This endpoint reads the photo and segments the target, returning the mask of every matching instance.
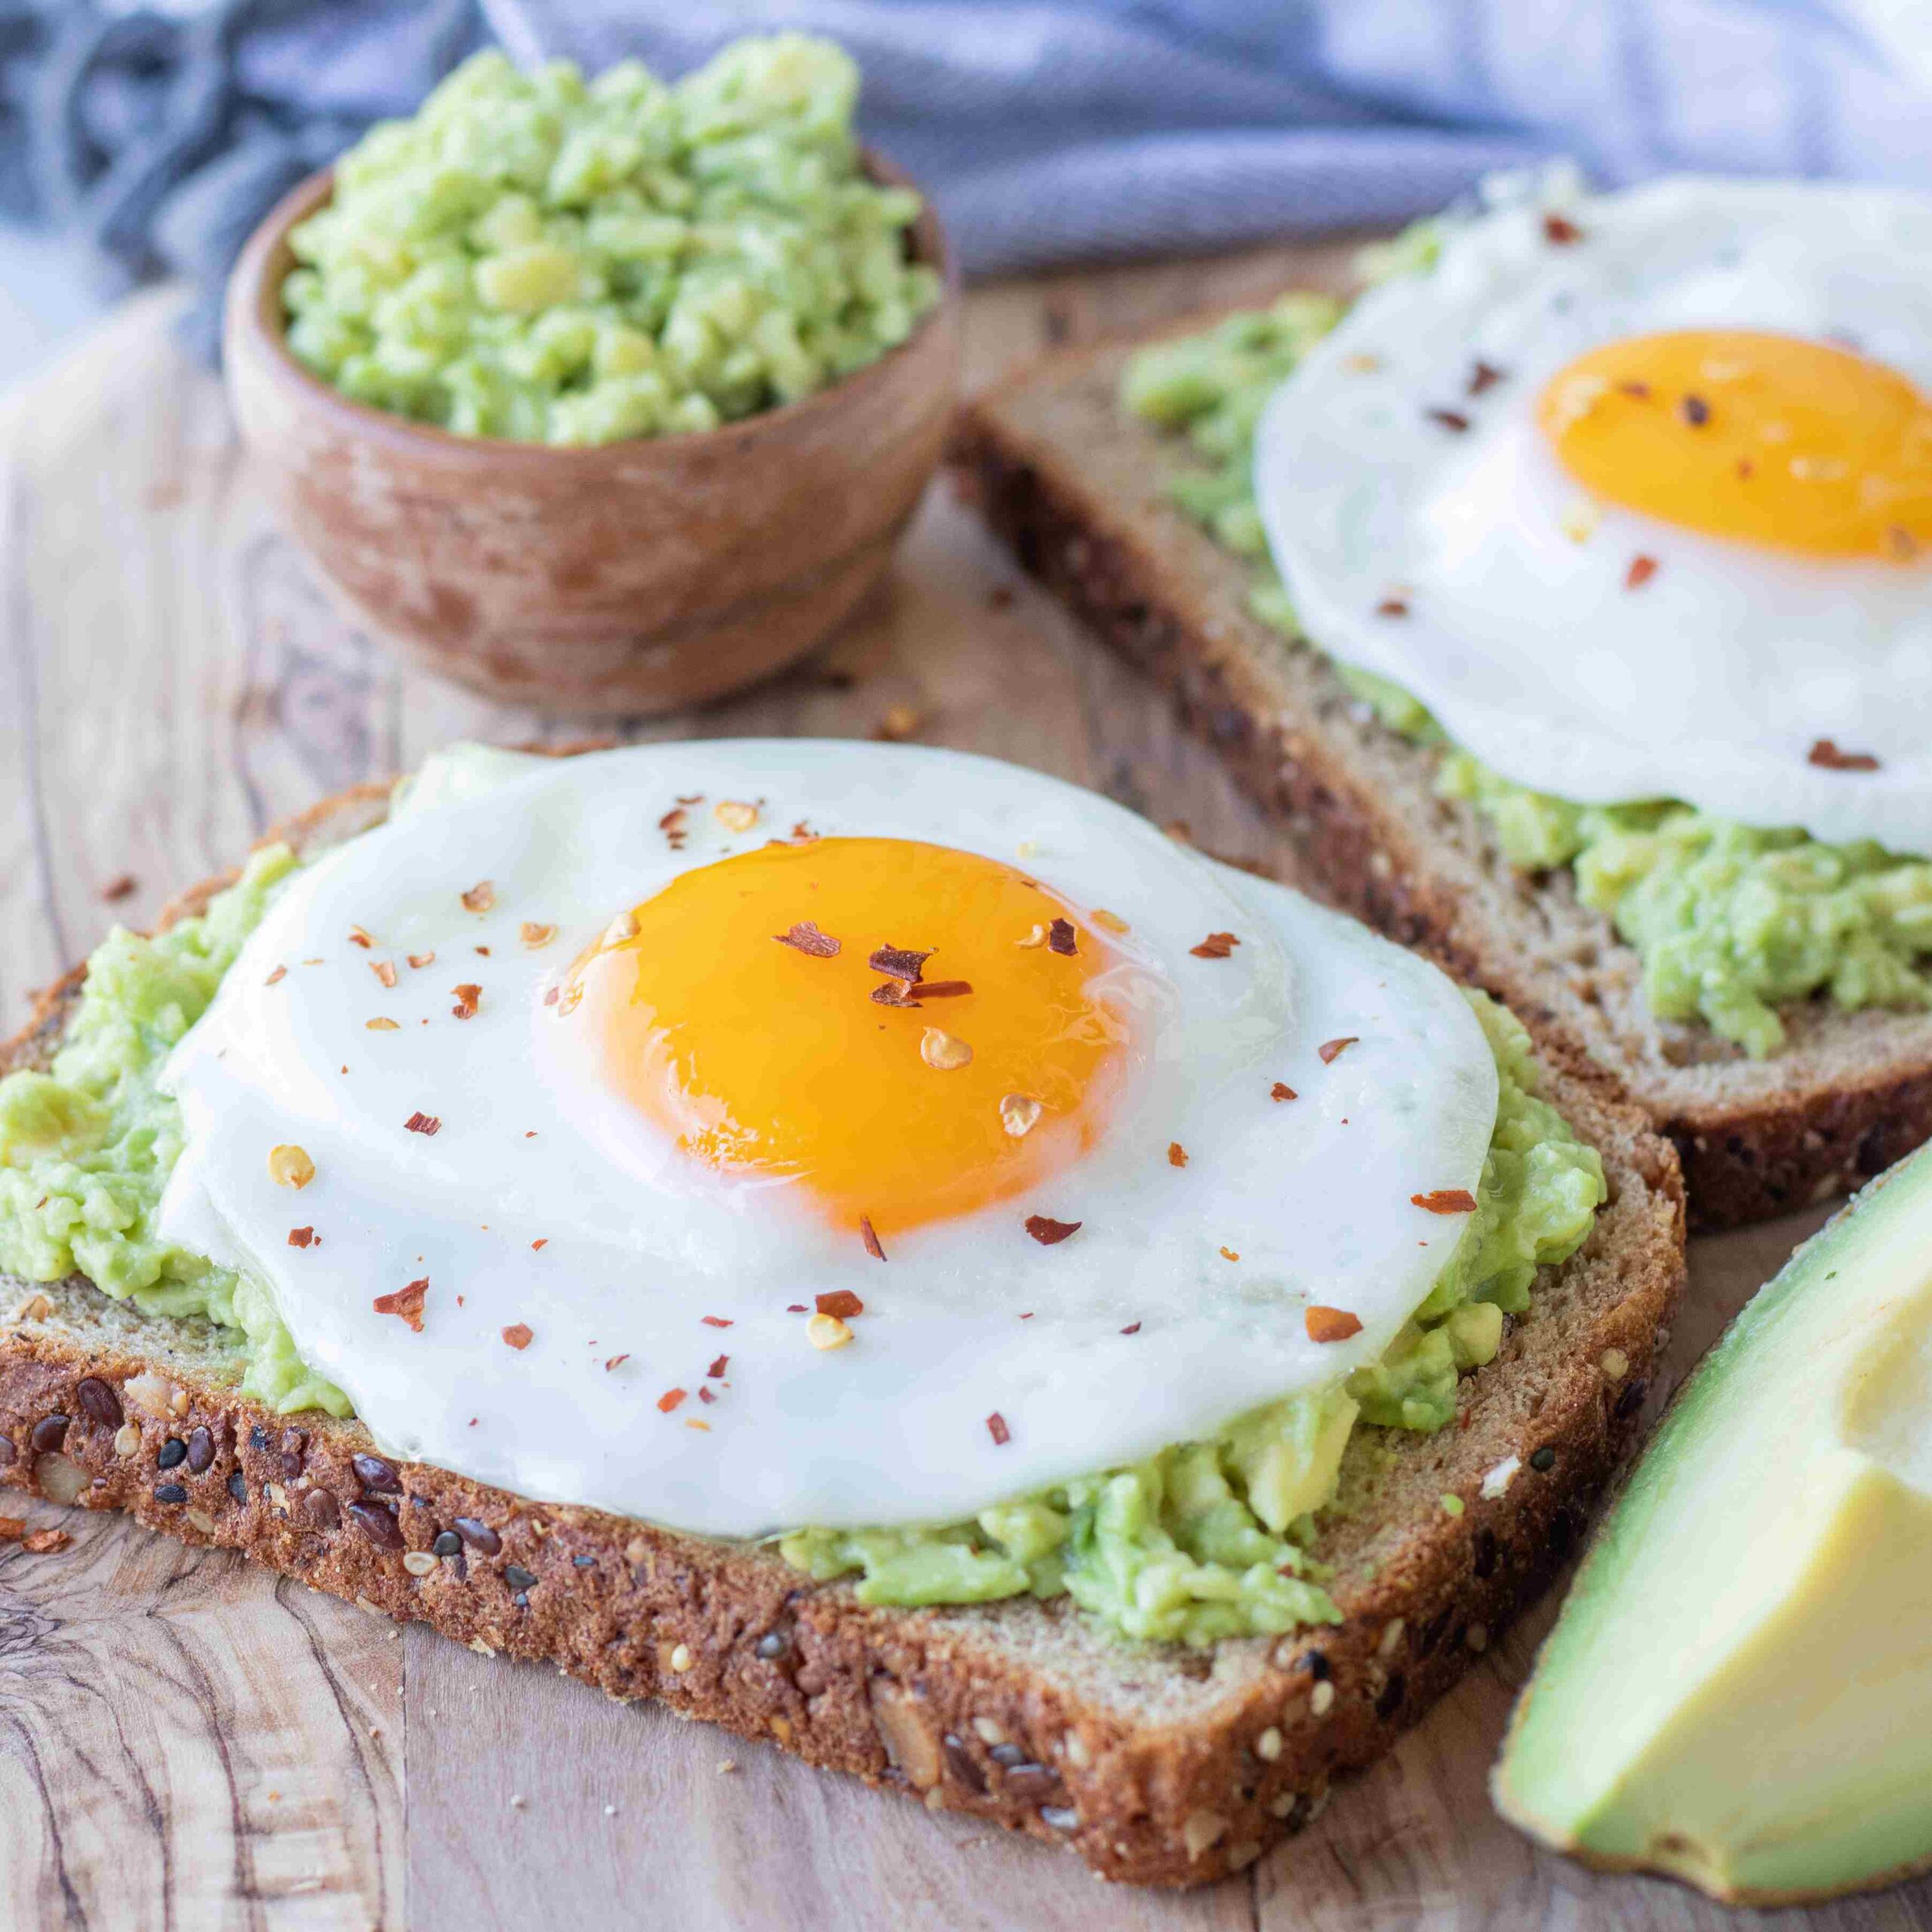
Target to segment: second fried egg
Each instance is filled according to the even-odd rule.
[[[1372,290],[1272,398],[1257,435],[1255,484],[1272,549],[1303,624],[1324,650],[1412,691],[1459,743],[1517,783],[1583,803],[1672,797],[1746,823],[1932,854],[1932,198],[1857,186],[1680,178],[1592,198],[1559,174],[1500,189],[1485,214],[1447,227],[1435,265]]]

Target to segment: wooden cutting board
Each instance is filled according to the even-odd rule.
[[[1217,1928],[1218,1932],[1491,1925],[1687,1929],[1748,1922],[1660,1882],[1598,1878],[1531,1850],[1490,1811],[1483,1779],[1549,1606],[1490,1649],[1463,1687],[1300,1836],[1238,1878],[1194,1895],[1101,1890],[1073,1858],[829,1775],[648,1705],[622,1707],[541,1669],[489,1660],[213,1552],[192,1551],[112,1518],[30,1506],[74,1540],[54,1555],[0,1546],[0,1928],[374,1927],[523,1932],[555,1924],[715,1928]],[[178,299],[166,291],[134,300],[29,388],[0,400],[0,1027],[25,1018],[25,993],[87,952],[114,918],[139,925],[173,890],[227,865],[275,817],[352,782],[392,774],[457,735],[512,742],[574,734],[411,675],[333,611],[301,557],[266,521],[214,380],[182,357],[168,333]],[[940,486],[934,489],[888,584],[822,661],[736,703],[629,735],[867,734],[895,704],[913,709],[925,740],[1008,756],[1099,788],[1221,851],[1286,866],[1282,841],[1155,697],[1027,584]],[[987,288],[971,301],[968,380],[978,383],[1044,346],[1337,275],[1346,251],[1327,248],[1053,278]],[[1817,1217],[1701,1244],[1669,1361],[1679,1374]],[[1932,1885],[1774,1920],[1819,1929],[1932,1927]]]

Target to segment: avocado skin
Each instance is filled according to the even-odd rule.
[[[1594,1541],[1517,1706],[1491,1783],[1498,1810],[1526,1832],[1592,1866],[1672,1875],[1725,1902],[1773,1904],[1833,1897],[1932,1869],[1932,1148],[1881,1175],[1789,1262],[1738,1317],[1683,1388]]]

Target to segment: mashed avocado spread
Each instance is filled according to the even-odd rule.
[[[54,1281],[77,1273],[150,1315],[202,1316],[245,1336],[249,1358],[242,1390],[275,1408],[350,1412],[346,1396],[305,1367],[264,1287],[154,1238],[150,1222],[183,1141],[177,1108],[156,1086],[168,1053],[209,1006],[223,977],[262,915],[273,888],[296,865],[291,851],[279,844],[256,853],[235,884],[213,897],[206,911],[149,939],[117,928],[90,957],[84,989],[49,1072],[17,1071],[0,1081],[0,1271],[30,1281]]]
[[[355,400],[467,435],[576,446],[699,430],[806,396],[876,359],[904,339],[940,294],[935,272],[906,260],[906,233],[921,204],[909,190],[875,185],[862,172],[851,124],[860,78],[850,57],[827,41],[788,35],[739,41],[672,86],[627,61],[590,82],[565,61],[523,75],[494,51],[475,55],[436,89],[414,118],[379,125],[337,163],[332,202],[291,234],[298,264],[284,284],[289,347],[315,373]]]
[[[1473,805],[1487,821],[1510,863],[1529,871],[1571,867],[1579,898],[1607,917],[1641,958],[1647,1007],[1666,1020],[1700,1020],[1756,1058],[1774,1054],[1786,1038],[1777,1007],[1823,993],[1842,1009],[1932,1007],[1932,863],[1892,855],[1872,843],[1829,845],[1795,829],[1758,829],[1666,801],[1604,807],[1580,805],[1518,786],[1453,746],[1420,701],[1385,679],[1337,663],[1337,674],[1392,731],[1441,751],[1436,789]],[[1297,293],[1265,309],[1231,315],[1208,331],[1146,349],[1131,364],[1121,388],[1124,407],[1147,421],[1186,435],[1205,466],[1172,481],[1172,498],[1224,546],[1256,566],[1250,605],[1257,615],[1292,639],[1301,635],[1284,586],[1272,567],[1250,480],[1254,428],[1269,395],[1343,312],[1334,298]],[[1435,258],[1435,229],[1425,223],[1363,260],[1365,278],[1427,271]]]
[[[1218,1440],[1172,1447],[1146,1462],[987,1509],[969,1522],[914,1531],[801,1531],[781,1540],[786,1559],[819,1579],[862,1572],[857,1595],[872,1604],[964,1603],[1063,1593],[1126,1637],[1205,1644],[1231,1635],[1278,1632],[1337,1617],[1306,1551],[1316,1513],[1333,1500],[1341,1456],[1356,1421],[1426,1432],[1454,1419],[1458,1375],[1495,1356],[1507,1315],[1525,1309],[1537,1268],[1564,1260],[1585,1240],[1604,1192],[1599,1158],[1537,1094],[1529,1038],[1505,1008],[1471,995],[1499,1069],[1499,1108],[1477,1200],[1454,1256],[1384,1358],[1339,1388],[1275,1404],[1239,1419]],[[117,929],[96,951],[63,1046],[47,1072],[17,1072],[0,1081],[0,1272],[46,1282],[78,1273],[151,1315],[203,1317],[241,1333],[248,1358],[242,1390],[277,1409],[350,1412],[343,1393],[306,1369],[263,1287],[154,1238],[151,1221],[183,1140],[177,1108],[157,1085],[167,1056],[204,1011],[295,858],[281,846],[263,850],[205,912],[151,939]]]

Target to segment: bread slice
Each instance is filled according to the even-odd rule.
[[[1532,878],[1511,867],[1479,814],[1433,792],[1436,755],[1388,731],[1349,694],[1316,652],[1291,646],[1247,610],[1250,571],[1172,505],[1166,485],[1194,462],[1183,442],[1128,418],[1116,401],[1120,377],[1137,343],[1113,343],[1052,355],[968,407],[954,450],[956,474],[1019,557],[1116,648],[1171,687],[1187,718],[1226,752],[1247,789],[1290,820],[1322,888],[1338,903],[1500,997],[1542,1036],[1558,1038],[1612,1073],[1682,1155],[1694,1226],[1714,1229],[1757,1220],[1847,1191],[1932,1136],[1932,1014],[1835,1011],[1820,999],[1785,1011],[1789,1043],[1775,1057],[1755,1063],[1703,1026],[1660,1021],[1644,1002],[1638,959],[1602,915],[1578,903],[1567,871]]]
[[[1497,1360],[1463,1383],[1461,1424],[1429,1437],[1360,1429],[1345,1460],[1341,1506],[1315,1554],[1333,1566],[1340,1626],[1198,1651],[1122,1643],[1058,1602],[908,1611],[861,1607],[845,1584],[814,1585],[770,1550],[681,1536],[596,1509],[549,1506],[423,1464],[355,1467],[377,1451],[359,1423],[272,1414],[235,1392],[242,1361],[225,1332],[201,1321],[146,1318],[75,1278],[44,1288],[0,1276],[0,1482],[86,1508],[118,1509],[188,1543],[239,1549],[272,1569],[395,1618],[420,1620],[478,1651],[551,1661],[619,1699],[649,1696],[802,1757],[1075,1849],[1105,1877],[1161,1884],[1195,1884],[1240,1869],[1321,1804],[1333,1776],[1373,1759],[1456,1679],[1493,1630],[1551,1574],[1575,1541],[1592,1498],[1635,1437],[1651,1363],[1683,1278],[1681,1184],[1672,1152],[1598,1077],[1554,1057],[1547,1094],[1602,1154],[1611,1195],[1585,1247],[1542,1281]],[[277,834],[315,852],[378,820],[386,794],[376,786],[333,799]],[[33,1024],[0,1054],[0,1069],[43,1064],[57,1047],[83,974],[45,995]],[[177,901],[168,918],[199,908],[220,880]],[[189,1452],[164,1475],[156,1457],[171,1438]],[[445,1531],[462,1537],[460,1552],[438,1558],[430,1546]]]

